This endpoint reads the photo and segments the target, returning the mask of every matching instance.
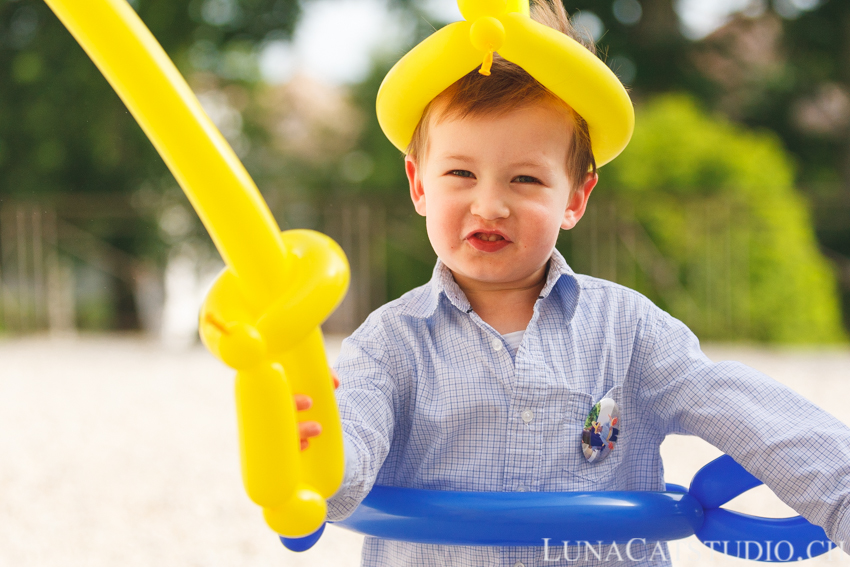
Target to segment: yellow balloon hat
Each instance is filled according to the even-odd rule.
[[[597,165],[601,166],[613,160],[628,144],[634,128],[634,109],[626,90],[612,71],[598,58],[575,40],[530,18],[528,0],[457,0],[465,21],[455,22],[434,33],[406,54],[387,74],[377,94],[377,113],[379,122],[385,134],[394,145],[402,151],[406,150],[427,105],[444,90],[480,65],[482,74],[488,75],[494,52],[519,66],[571,107],[588,123],[593,152]]]

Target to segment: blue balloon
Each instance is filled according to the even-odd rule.
[[[699,540],[712,549],[741,558],[760,561],[777,562],[803,560],[823,554],[834,546],[821,527],[811,524],[801,516],[786,518],[764,518],[723,509],[721,506],[744,492],[763,483],[727,455],[723,455],[700,469],[691,482],[689,494],[696,498],[705,511],[705,523],[696,533]]]
[[[326,524],[324,522],[316,531],[306,536],[299,538],[287,538],[283,536],[279,536],[282,543],[289,550],[297,552],[303,552],[313,547],[318,541],[323,533]]]
[[[668,483],[666,492],[624,491],[580,492],[459,492],[426,490],[376,485],[351,517],[336,524],[359,533],[387,539],[429,544],[486,546],[543,546],[545,537],[556,542],[626,543],[633,539],[668,541],[696,535],[703,543],[714,550],[745,559],[776,562],[811,558],[829,551],[834,546],[823,530],[799,516],[791,518],[762,518],[722,509],[722,505],[762,482],[725,454],[699,470],[688,488]],[[280,538],[287,548],[297,551],[309,549],[321,536],[324,526],[305,538]],[[604,521],[604,531],[597,526]]]
[[[763,483],[727,455],[722,455],[704,466],[698,471],[692,480],[688,491],[696,498],[705,509],[717,508],[750,489],[758,486]]]
[[[678,492],[527,492],[519,493],[497,492],[458,492],[412,489],[376,485],[353,515],[337,524],[357,532],[388,539],[430,544],[504,546],[543,546],[543,537],[558,542],[563,540],[611,543],[615,541],[624,543],[633,538],[644,538],[651,541],[677,539],[693,535],[703,522],[702,508],[692,496]],[[605,530],[598,528],[601,518],[605,518]]]

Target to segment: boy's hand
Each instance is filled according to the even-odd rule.
[[[318,422],[312,421],[305,421],[298,424],[299,429],[301,449],[302,451],[309,446],[309,438],[317,436],[321,433],[321,426]],[[294,394],[294,398],[296,405],[296,409],[300,411],[309,409],[312,405],[312,400],[309,396],[301,394]],[[335,371],[331,369],[331,376],[333,380],[335,390],[339,385],[339,380]]]

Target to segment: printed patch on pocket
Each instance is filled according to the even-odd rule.
[[[611,398],[606,397],[597,402],[591,409],[586,419],[582,433],[582,451],[587,461],[591,463],[600,461],[606,457],[616,446],[620,426],[619,419],[619,408],[616,402]]]

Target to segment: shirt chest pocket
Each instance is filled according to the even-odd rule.
[[[595,405],[599,400],[588,394],[572,391],[569,395],[562,426],[562,433],[560,442],[563,459],[563,473],[575,480],[576,490],[610,490],[616,487],[616,473],[622,461],[623,449],[616,446],[620,428],[619,418],[612,425],[610,418],[606,424],[601,419],[596,421],[597,427],[590,423],[591,431],[585,433],[585,427],[588,422],[588,417]],[[583,431],[588,438],[591,432],[603,437],[602,442],[614,445],[613,449],[608,449],[603,459],[589,462],[582,449],[582,439]],[[620,387],[617,386],[601,397],[610,398],[617,402],[620,398]]]

